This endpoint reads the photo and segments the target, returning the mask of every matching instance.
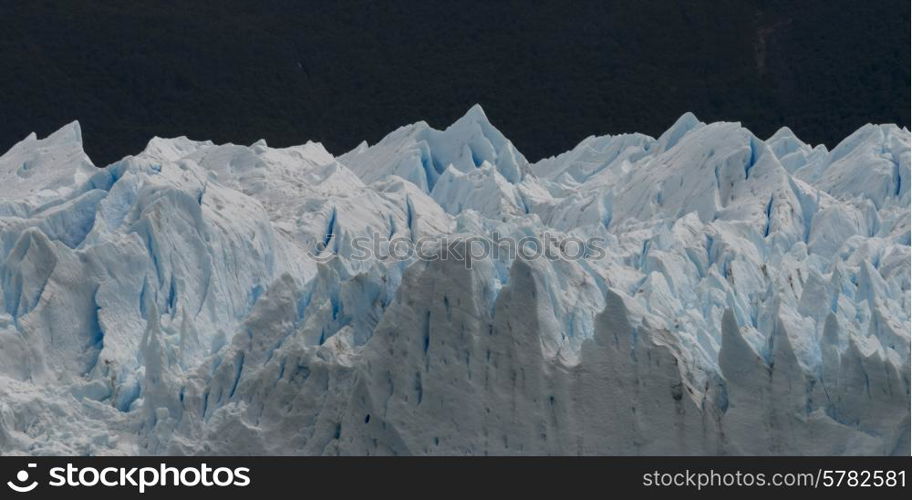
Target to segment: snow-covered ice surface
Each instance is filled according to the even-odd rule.
[[[143,152],[98,170],[83,152],[78,122],[41,140],[31,135],[0,157],[0,452],[7,454],[908,454],[910,450],[910,132],[892,125],[865,125],[832,150],[807,145],[786,128],[764,141],[736,123],[704,123],[687,113],[657,140],[641,134],[591,137],[562,155],[531,164],[476,106],[443,132],[422,122],[398,129],[374,146],[364,145],[336,158],[315,142],[285,149],[154,138]],[[577,259],[482,257],[472,261],[358,258],[353,245],[359,236],[414,241],[428,237],[500,236],[516,238],[548,235],[605,241],[605,254]]]

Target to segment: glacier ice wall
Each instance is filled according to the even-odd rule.
[[[532,164],[494,127],[478,105],[444,131],[421,122],[401,128],[377,143],[334,157],[317,143],[276,150],[262,141],[249,146],[154,138],[143,152],[97,169],[83,151],[77,122],[41,140],[32,134],[0,157],[0,453],[9,454],[904,454],[910,453],[910,131],[891,125],[865,125],[832,150],[805,144],[786,128],[764,141],[736,123],[704,123],[687,113],[658,139],[639,134],[589,137],[567,153]],[[607,242],[603,254],[573,260],[485,255],[471,262],[357,255],[355,241],[379,236],[385,241],[448,237],[465,251],[467,237],[541,238],[554,235]]]

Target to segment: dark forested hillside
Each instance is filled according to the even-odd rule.
[[[342,153],[364,139],[374,142],[399,125],[423,119],[438,127],[448,124],[476,101],[531,160],[565,151],[587,135],[635,131],[657,135],[685,110],[693,111],[703,120],[739,120],[762,137],[787,124],[805,141],[831,145],[868,121],[910,124],[909,0],[863,1],[703,1],[671,0],[542,2],[524,1],[297,1],[267,0],[75,2],[0,0],[0,151],[7,148],[33,130],[43,136],[73,118],[81,121],[87,151],[100,166],[143,148],[149,137],[180,135],[249,144],[262,137],[276,147],[318,139],[333,153]]]

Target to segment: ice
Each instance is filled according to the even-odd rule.
[[[45,204],[59,202],[70,197],[76,190],[89,188],[91,184],[87,182],[97,172],[87,155],[82,150],[81,130],[78,122],[72,122],[40,141],[33,132],[0,157],[0,214],[25,216],[29,210],[41,209]]]
[[[832,150],[806,144],[786,127],[764,141],[737,123],[704,123],[688,112],[657,139],[640,134],[589,137],[565,153],[530,164],[478,106],[442,131],[420,121],[335,158],[318,143],[275,149],[260,140],[250,146],[153,137],[144,151],[99,169],[84,154],[76,121],[42,140],[31,134],[0,159],[0,453],[18,454],[908,454],[910,323],[910,132],[892,125],[865,125]],[[465,261],[363,254],[358,242],[380,249],[405,242],[465,254],[480,239],[601,242],[577,258],[488,254]]]
[[[493,165],[498,173],[507,181],[514,184],[520,182],[529,168],[528,162],[506,137],[491,125],[481,107],[475,104],[464,116],[442,131],[431,128],[427,123],[421,122],[401,128],[386,137],[373,147],[358,148],[340,157],[339,161],[348,166],[367,183],[395,175],[412,182],[427,192],[433,189],[439,178],[450,165],[459,172],[469,172],[487,162]]]

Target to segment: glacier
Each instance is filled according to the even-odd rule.
[[[316,142],[288,148],[153,138],[143,152],[98,169],[84,153],[78,121],[40,140],[32,133],[0,157],[0,453],[35,455],[580,455],[773,455],[910,454],[910,132],[893,125],[865,125],[833,149],[805,144],[786,127],[764,141],[737,123],[704,123],[688,112],[657,139],[640,133],[589,137],[561,155],[530,163],[476,106],[443,131],[419,121],[336,157]],[[547,235],[605,242],[602,255],[568,259],[485,254],[467,264],[457,260],[357,256],[356,242],[379,238],[387,242],[450,238],[452,248],[466,250],[472,236],[545,240]]]

